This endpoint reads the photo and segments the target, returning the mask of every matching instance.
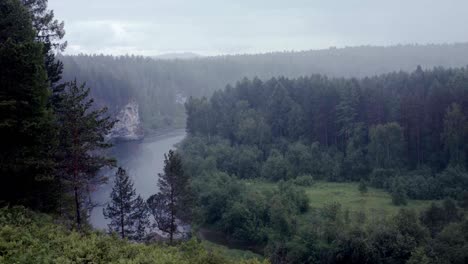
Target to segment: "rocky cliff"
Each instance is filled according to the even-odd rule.
[[[116,117],[117,121],[110,133],[108,137],[113,140],[138,140],[144,138],[144,131],[141,122],[139,114],[139,106],[136,100],[132,100],[120,110]]]

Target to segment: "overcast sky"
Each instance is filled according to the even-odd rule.
[[[251,53],[275,51],[318,49],[336,46],[411,44],[468,42],[468,0],[129,0],[49,0],[49,8],[54,10],[56,17],[66,23],[66,39],[69,43],[67,54],[87,53],[155,55],[178,52],[192,52],[204,55]]]

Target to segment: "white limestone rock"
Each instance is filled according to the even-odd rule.
[[[108,137],[113,140],[121,140],[125,141],[138,140],[142,139],[144,136],[144,131],[141,122],[139,114],[139,106],[135,99],[126,104],[117,115],[116,118],[118,120],[112,129]]]

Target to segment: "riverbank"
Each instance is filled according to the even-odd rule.
[[[142,140],[134,141],[124,141],[116,143],[110,150],[110,155],[118,161],[117,166],[123,167],[127,172],[133,181],[136,192],[146,199],[151,195],[158,192],[157,184],[158,174],[163,171],[164,161],[164,154],[166,153],[185,138],[186,134],[185,129],[163,129],[147,135]],[[90,222],[92,226],[98,229],[107,229],[107,222],[102,213],[102,209],[110,199],[110,194],[112,187],[114,174],[114,170],[110,170],[105,172],[109,182],[100,186],[92,195],[93,202],[99,205],[92,210],[90,218]]]

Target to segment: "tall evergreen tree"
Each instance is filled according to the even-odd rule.
[[[338,136],[341,137],[343,144],[342,144],[346,154],[346,147],[349,139],[352,135],[354,129],[356,125],[357,115],[358,117],[357,109],[359,102],[359,95],[357,89],[352,86],[349,88],[344,90],[342,96],[341,94],[340,103],[336,107],[336,124],[338,128]],[[352,84],[355,82],[349,82]]]
[[[190,221],[191,211],[190,203],[191,199],[191,192],[189,186],[189,179],[188,175],[184,173],[182,166],[182,160],[179,154],[170,149],[169,154],[165,154],[164,167],[164,172],[158,174],[158,181],[159,193],[152,195],[148,200],[148,206],[155,219],[157,228],[169,236],[169,241],[172,243],[176,234],[178,233],[178,220],[185,222]]]
[[[399,168],[402,164],[403,160],[404,148],[404,142],[403,131],[401,127],[398,123],[388,123],[381,125],[377,125],[370,128],[370,134],[369,155],[372,162],[375,168],[379,168],[394,169]]]
[[[146,231],[150,226],[150,221],[149,216],[150,214],[148,206],[145,200],[139,195],[138,195],[134,202],[134,208],[132,216],[132,219],[134,219],[133,225],[134,233],[132,237],[132,239],[138,241],[142,241],[145,239],[146,235]]]
[[[47,106],[49,95],[47,83],[47,74],[44,68],[44,58],[42,54],[42,44],[35,41],[35,33],[27,11],[18,0],[6,0],[0,2],[0,140],[0,172],[5,179],[0,188],[0,199],[12,203],[19,203],[42,208],[46,200],[43,194],[47,194],[53,165],[51,161],[51,148],[53,144],[49,141],[54,138],[52,127],[52,112]]]
[[[47,72],[49,84],[51,87],[53,92],[59,92],[59,90],[63,89],[63,86],[57,85],[60,80],[63,69],[63,63],[56,59],[55,52],[59,51],[60,52],[64,51],[67,45],[67,42],[62,40],[65,34],[64,25],[64,21],[61,22],[56,19],[53,11],[47,9],[48,0],[20,0],[29,11],[33,26],[36,31],[36,41],[43,43],[43,50],[45,66]],[[54,95],[52,99],[56,99]]]
[[[128,238],[138,240],[143,240],[145,233],[145,231],[149,224],[148,215],[144,201],[139,194],[137,197],[132,181],[124,169],[119,167],[115,175],[114,185],[111,194],[111,203],[106,206],[103,210],[103,213],[106,218],[112,220],[108,226],[110,232],[116,232],[120,234],[121,238]]]
[[[467,145],[468,129],[468,122],[461,109],[460,105],[454,103],[449,107],[447,109],[446,114],[444,120],[444,130],[442,134],[442,138],[444,142],[445,149],[449,156],[449,161],[450,165],[457,166],[465,166],[466,162],[466,151],[468,151]]]
[[[367,155],[367,145],[368,141],[367,136],[367,129],[363,123],[357,123],[353,126],[355,126],[347,143],[346,150],[346,156],[343,163],[344,168],[344,172],[349,179],[356,180],[362,179],[364,177],[369,173],[369,169]]]
[[[100,169],[106,166],[113,166],[116,161],[104,155],[100,151],[111,146],[105,139],[105,137],[116,122],[106,115],[107,108],[93,110],[93,100],[88,98],[90,90],[84,84],[78,85],[76,81],[72,82],[66,83],[64,92],[61,93],[62,99],[56,113],[61,127],[59,133],[60,147],[58,152],[59,160],[59,171],[62,182],[66,192],[71,191],[73,197],[75,210],[76,223],[79,229],[83,221],[82,213],[86,209],[84,205],[92,206],[89,195],[94,186],[98,185],[106,181],[106,177],[99,173]]]

